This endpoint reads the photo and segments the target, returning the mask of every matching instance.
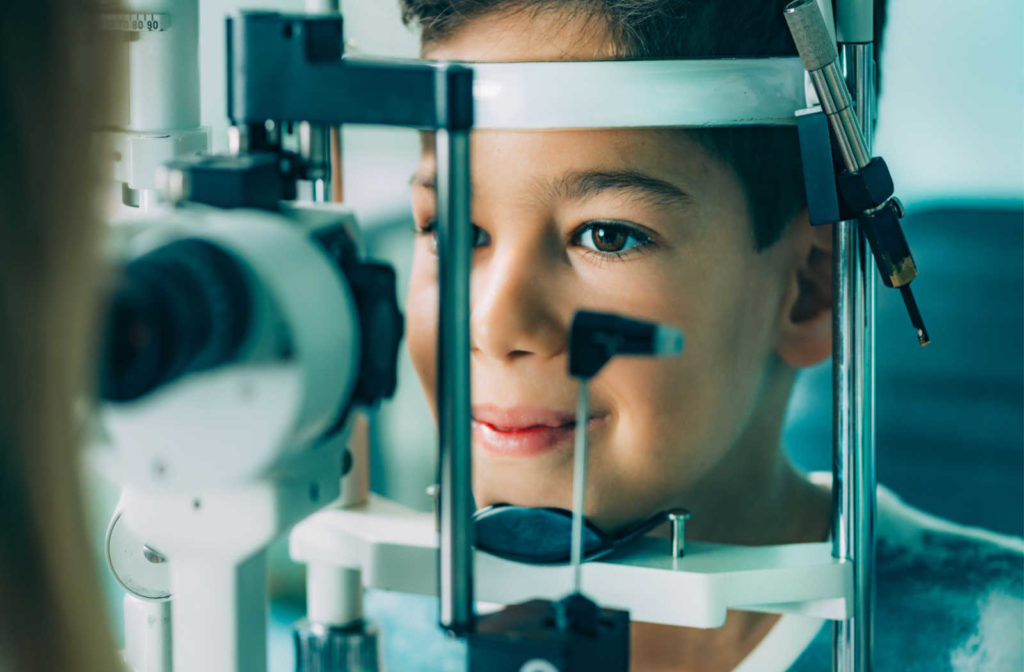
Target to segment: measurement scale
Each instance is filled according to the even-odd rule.
[[[104,13],[100,15],[100,27],[104,30],[139,33],[148,32],[162,32],[168,30],[170,26],[170,15],[165,13],[128,13]]]

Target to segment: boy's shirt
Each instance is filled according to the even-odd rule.
[[[878,493],[874,662],[876,671],[921,672],[1024,671],[1024,540],[954,524],[909,507],[887,488],[879,486]],[[462,672],[465,668],[464,648],[441,634],[436,625],[436,599],[373,591],[367,594],[367,614],[382,626],[386,668],[411,672]],[[790,615],[784,616],[734,672],[819,672],[832,670],[832,625],[819,619]],[[813,481],[827,485],[831,474],[813,474]]]
[[[874,664],[877,671],[924,672],[1012,671],[1024,670],[1024,540],[953,524],[906,505],[888,488],[878,487]],[[735,672],[814,672],[832,670],[832,625],[797,616],[784,618]],[[820,484],[830,484],[831,474],[814,474],[811,479]],[[768,661],[796,661],[787,666]],[[811,628],[815,633],[809,643],[806,636]]]

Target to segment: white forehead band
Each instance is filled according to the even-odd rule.
[[[795,124],[795,111],[807,106],[804,69],[798,57],[786,58],[695,60],[551,62],[535,63],[466,63],[474,69],[474,129],[540,129],[650,127],[709,127]]]

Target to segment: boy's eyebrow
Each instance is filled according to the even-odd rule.
[[[618,191],[628,193],[659,206],[685,206],[693,203],[693,197],[672,183],[634,170],[589,170],[567,173],[556,180],[549,187],[551,192],[555,197],[568,200],[585,200],[609,191]],[[415,172],[411,178],[409,183],[433,190],[436,186],[436,176],[434,172],[426,173]]]
[[[684,206],[692,204],[693,200],[692,196],[670,182],[633,170],[589,170],[569,173],[561,177],[553,186],[555,195],[570,200],[585,200],[609,191],[618,191],[628,193],[659,206]]]

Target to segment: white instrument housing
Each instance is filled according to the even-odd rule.
[[[301,225],[277,214],[250,210],[229,211],[194,207],[161,218],[159,226],[137,236],[135,251],[141,253],[177,238],[194,238],[210,242],[236,257],[246,267],[255,313],[253,326],[237,362],[211,371],[191,373],[134,402],[105,404],[103,422],[112,447],[117,480],[142,487],[182,491],[252,482],[278,469],[317,442],[337,420],[354,387],[361,355],[355,302],[339,270]]]
[[[121,501],[108,530],[106,554],[111,571],[129,592],[125,656],[135,672],[169,672],[173,671],[234,672],[266,669],[266,547],[291,526],[340,496],[348,429],[337,426],[351,400],[360,367],[361,345],[357,308],[341,267],[311,235],[326,224],[353,230],[351,214],[334,206],[290,207],[279,213],[188,206],[122,229],[137,232],[121,244],[121,254],[130,259],[176,240],[202,239],[234,257],[245,271],[252,312],[247,335],[232,364],[188,374],[134,401],[104,404],[99,417],[107,441],[91,455],[100,468],[123,486]]]

